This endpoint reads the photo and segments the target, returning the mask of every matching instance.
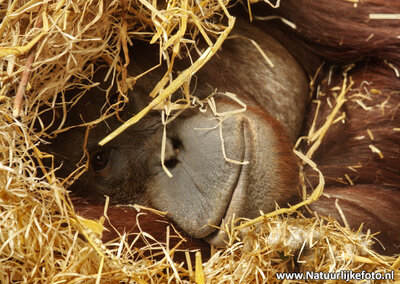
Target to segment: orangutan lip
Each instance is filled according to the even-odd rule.
[[[242,205],[245,200],[245,174],[243,174],[244,169],[245,165],[241,165],[240,169],[235,186],[233,188],[230,201],[229,202],[226,209],[225,214],[221,219],[219,226],[223,230],[219,229],[213,232],[204,238],[207,242],[217,247],[224,247],[228,238],[226,233],[223,229],[226,224],[231,221],[234,216],[234,218],[241,217],[237,215],[242,207]],[[244,146],[244,151],[242,159],[249,160],[249,149],[245,146],[250,144],[247,139],[251,139],[251,134],[248,128],[244,125],[247,123],[243,121],[241,126],[242,130],[242,139]]]

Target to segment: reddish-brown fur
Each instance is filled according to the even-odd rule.
[[[358,65],[347,73],[355,83],[347,96],[348,100],[340,111],[346,113],[345,123],[338,122],[330,128],[321,146],[314,155],[313,159],[324,174],[326,181],[326,195],[310,207],[321,214],[334,216],[340,220],[335,204],[337,198],[349,224],[356,229],[363,221],[366,228],[371,228],[373,232],[382,231],[379,238],[389,250],[385,253],[399,253],[400,240],[399,211],[400,197],[400,125],[400,82],[395,73],[383,60],[390,62],[400,61],[400,38],[400,23],[392,20],[370,20],[369,14],[382,13],[391,14],[400,13],[400,1],[371,0],[361,1],[356,9],[352,3],[343,0],[325,1],[301,0],[287,0],[281,2],[281,8],[273,11],[284,16],[296,24],[298,28],[296,37],[303,37],[304,41],[289,38],[278,31],[271,30],[283,43],[297,42],[297,46],[310,47],[320,55],[334,61],[346,62],[359,61]],[[328,99],[334,104],[334,94],[330,88],[341,84],[343,68],[339,64],[331,75],[331,84],[328,85],[329,70],[325,71],[326,77],[321,83],[322,91],[326,96],[318,98],[322,101],[317,127],[323,124],[330,111]],[[109,209],[108,213],[113,223],[120,231],[131,230],[136,222],[136,211],[131,208],[118,208],[114,207]],[[159,216],[148,215],[141,224],[145,231],[161,236],[160,241],[164,241],[166,223],[158,224]],[[318,56],[310,56],[308,52],[293,52],[311,76],[319,61]],[[103,213],[101,207],[86,208],[78,207],[78,211],[87,216],[99,216]],[[315,105],[311,104],[305,124],[304,135],[309,130],[315,111]],[[317,178],[312,170],[306,168],[306,174],[311,186],[316,187]],[[358,92],[370,97],[361,101],[369,110],[364,110],[355,100]],[[381,150],[383,158],[371,151],[370,144]],[[192,240],[191,246],[205,248],[202,241]],[[107,232],[103,238],[110,239],[116,236]],[[367,128],[373,135],[373,139],[368,135]],[[346,175],[355,185],[350,185]],[[310,64],[309,57],[314,61]],[[302,150],[307,151],[307,145]]]
[[[400,174],[399,170],[400,160],[400,132],[395,129],[399,127],[400,115],[400,81],[392,70],[381,63],[377,64],[372,62],[367,65],[361,65],[348,72],[348,77],[354,81],[353,86],[346,96],[348,100],[340,110],[346,114],[345,123],[338,122],[330,128],[320,148],[315,154],[313,158],[325,175],[327,186],[339,186],[346,182],[345,173],[357,184],[370,184],[396,187],[400,186]],[[317,129],[325,122],[325,118],[331,111],[327,99],[334,105],[336,101],[330,88],[342,85],[342,69],[333,73],[331,85],[327,86],[327,78],[322,83],[321,92],[327,95],[319,98],[321,102],[319,118],[317,122]],[[381,150],[384,158],[382,159],[376,154],[371,151],[370,144]],[[311,115],[306,122],[306,131],[311,125],[313,117]],[[316,104],[312,104],[310,111],[311,114],[315,112]],[[372,133],[373,139],[368,135],[368,130]],[[348,167],[353,165],[356,171]],[[369,110],[363,109],[362,104]],[[363,167],[357,167],[358,163]],[[358,95],[363,94],[364,98]]]
[[[368,56],[372,56],[387,59],[396,60],[400,60],[400,55],[398,51],[400,47],[400,39],[396,36],[400,35],[400,26],[397,20],[384,20],[370,19],[370,14],[400,14],[400,1],[370,0],[358,1],[356,6],[351,1],[335,0],[326,1],[320,0],[287,0],[281,2],[280,8],[274,10],[270,9],[265,9],[270,13],[275,13],[282,16],[296,24],[298,33],[305,38],[314,51],[322,55],[335,61],[339,60],[358,60],[363,57]],[[254,8],[255,14],[260,14],[258,8],[264,9],[267,5],[258,4],[257,8]]]
[[[380,233],[375,237],[380,241],[376,243],[374,247],[378,252],[385,254],[398,254],[400,242],[400,232],[399,223],[400,210],[399,206],[400,202],[400,190],[398,189],[382,186],[377,186],[370,184],[363,184],[354,186],[328,187],[324,190],[324,195],[315,203],[310,206],[311,209],[316,211],[321,215],[334,217],[344,225],[344,221],[342,219],[335,204],[336,200],[345,217],[347,222],[350,227],[356,230],[363,224],[363,231],[370,230],[371,233]]]
[[[297,28],[295,32],[286,27],[282,27],[287,33],[305,39],[299,42],[290,39],[292,35],[278,37],[289,45],[295,41],[294,54],[308,71],[312,70],[317,61],[312,65],[308,52],[297,51],[298,46],[307,46],[324,58],[339,63],[333,71],[330,85],[328,85],[328,69],[325,73],[325,78],[321,83],[322,92],[327,96],[318,98],[322,101],[317,126],[322,125],[331,110],[327,101],[335,103],[335,94],[329,89],[341,84],[343,79],[342,72],[348,63],[359,62],[348,74],[355,83],[347,95],[348,101],[340,110],[346,113],[345,123],[337,123],[330,128],[321,146],[313,158],[324,174],[326,181],[326,192],[331,198],[324,196],[310,207],[320,213],[341,219],[335,206],[335,200],[339,198],[339,204],[347,217],[350,226],[357,228],[362,222],[374,232],[381,231],[378,237],[387,249],[385,253],[398,253],[400,248],[400,227],[398,223],[400,216],[399,206],[400,200],[400,81],[396,74],[399,62],[400,26],[398,20],[382,20],[370,19],[370,14],[400,14],[400,2],[376,0],[358,1],[357,6],[349,1],[336,0],[332,1],[290,0],[281,2],[281,7],[275,10],[267,8],[262,12],[258,9],[252,9],[259,15],[267,12],[283,16],[296,24]],[[317,106],[313,104],[310,108],[303,135],[308,133]],[[317,177],[311,169],[306,169],[312,188],[318,183]],[[382,151],[383,158],[371,151],[370,144]],[[369,110],[364,110],[356,99],[362,102]],[[369,98],[354,97],[360,92]],[[369,136],[367,129],[372,133],[373,139]],[[348,178],[353,182],[354,186],[350,185]],[[303,150],[308,150],[306,145]]]
[[[159,243],[164,245],[168,242],[170,251],[176,247],[178,248],[174,253],[174,260],[179,261],[186,259],[183,250],[201,250],[204,258],[210,257],[210,245],[201,239],[194,239],[187,235],[174,225],[165,217],[147,210],[141,210],[139,213],[135,208],[128,206],[112,206],[107,211],[106,218],[104,223],[105,229],[102,236],[103,243],[118,241],[118,236],[127,233],[129,246],[133,240],[135,240],[134,247],[139,248],[147,247],[149,250],[143,250],[134,257],[142,258],[141,256],[162,258],[165,254],[157,249],[150,250],[152,248],[160,248]],[[76,212],[82,217],[97,220],[104,216],[104,205],[89,203],[84,200],[74,197],[73,201]],[[169,226],[170,235],[167,237],[167,227]],[[140,232],[144,232],[152,237],[147,237]],[[159,256],[156,252],[160,252]],[[181,238],[178,233],[183,237]]]
[[[355,67],[347,73],[349,81],[354,81],[353,87],[349,91],[346,96],[348,100],[340,110],[346,114],[345,123],[339,122],[331,126],[321,146],[314,155],[313,159],[325,176],[326,182],[325,193],[332,195],[331,199],[324,197],[310,207],[321,213],[341,219],[335,207],[335,198],[339,199],[339,204],[353,228],[357,228],[362,222],[373,232],[382,231],[378,238],[389,250],[385,253],[395,253],[397,248],[400,244],[400,226],[398,225],[400,197],[400,132],[395,129],[399,127],[400,113],[400,80],[396,77],[394,72],[381,62],[372,62]],[[338,68],[331,76],[332,80],[329,86],[327,77],[321,84],[321,91],[326,96],[320,96],[321,106],[317,123],[317,130],[331,111],[327,100],[335,104],[334,92],[330,90],[333,86],[340,86],[343,81],[342,69]],[[312,186],[316,186],[318,182],[314,172],[310,169],[306,169],[307,176]],[[381,150],[383,158],[371,151],[371,145]],[[313,118],[311,115],[306,122],[305,130],[310,128]],[[314,114],[317,104],[313,104],[309,113]],[[351,186],[349,178],[355,185]],[[306,145],[302,150],[307,151]]]

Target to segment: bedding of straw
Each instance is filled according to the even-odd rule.
[[[373,236],[351,231],[338,225],[337,221],[318,218],[305,219],[296,209],[318,198],[323,189],[324,179],[320,172],[320,185],[305,201],[288,209],[281,209],[253,220],[244,221],[240,226],[227,227],[231,240],[228,249],[216,251],[208,262],[202,263],[200,253],[196,253],[196,262],[176,263],[166,247],[161,247],[166,256],[158,260],[131,257],[133,247],[122,238],[112,250],[101,242],[102,223],[77,217],[62,182],[58,180],[53,169],[44,169],[42,158],[52,159],[38,149],[38,145],[48,138],[45,132],[49,125],[33,128],[39,124],[38,117],[39,110],[52,107],[62,99],[65,91],[77,85],[79,80],[91,78],[94,61],[100,60],[110,65],[108,76],[118,85],[122,100],[130,79],[127,74],[128,46],[133,38],[141,38],[159,44],[168,63],[183,50],[194,45],[195,39],[202,37],[210,45],[193,65],[174,80],[165,80],[156,86],[153,92],[154,101],[129,123],[140,118],[153,107],[158,106],[176,90],[214,54],[235,23],[226,8],[229,3],[225,0],[150,2],[146,0],[98,1],[74,0],[49,1],[43,0],[0,1],[0,229],[0,283],[19,281],[32,283],[41,282],[140,282],[236,282],[247,283],[276,282],[276,272],[301,271],[326,272],[344,270],[388,271],[393,268],[399,274],[400,260],[379,255],[370,250]],[[331,116],[322,128],[310,134],[308,138],[315,146],[306,154],[295,151],[301,159],[318,171],[310,158],[343,104],[348,85],[344,84]],[[215,22],[222,16],[227,20],[225,25]],[[65,114],[70,102],[64,102]]]

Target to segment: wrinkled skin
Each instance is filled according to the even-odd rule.
[[[212,243],[221,245],[221,239],[212,235],[215,229],[212,225],[219,226],[232,216],[253,218],[259,215],[260,211],[267,212],[274,210],[277,205],[284,206],[297,200],[298,166],[292,151],[292,145],[299,133],[308,99],[308,82],[302,69],[293,57],[275,40],[260,30],[255,29],[244,22],[235,32],[257,40],[275,66],[271,67],[249,41],[242,39],[229,39],[218,54],[197,74],[194,92],[196,96],[203,98],[211,94],[216,88],[220,92],[228,91],[237,94],[248,106],[248,111],[230,117],[223,121],[222,129],[226,154],[230,159],[249,162],[246,164],[236,164],[225,160],[223,156],[219,128],[203,130],[196,128],[212,128],[218,124],[209,108],[204,114],[197,109],[188,110],[167,126],[166,165],[174,177],[168,177],[161,166],[160,158],[162,135],[163,131],[159,112],[153,112],[118,136],[102,148],[97,143],[122,123],[114,116],[90,129],[86,148],[89,154],[90,164],[89,169],[70,188],[73,194],[99,201],[104,200],[104,195],[110,196],[112,203],[136,203],[154,207],[168,212],[168,216],[184,231],[195,238],[206,238]],[[72,172],[83,155],[83,144],[86,128],[80,127],[59,135],[49,149],[63,164],[59,174],[65,176]],[[149,102],[148,95],[163,73],[163,69],[159,68],[136,81],[133,92],[128,94],[130,101],[118,115],[125,120],[138,111]],[[105,110],[111,102],[105,102],[101,88],[93,88],[69,113],[71,125],[97,119],[103,106]],[[156,55],[157,50],[144,43],[135,42],[130,73],[135,76],[157,63],[158,58],[150,59],[150,54]],[[217,94],[217,110],[220,112],[242,108],[236,102]],[[95,73],[94,81],[102,82],[105,72],[101,69]],[[184,68],[187,62],[177,62],[178,68]]]
[[[168,177],[161,166],[160,158],[163,129],[158,112],[154,111],[103,147],[98,147],[98,142],[122,123],[114,116],[90,129],[86,148],[89,154],[89,169],[70,188],[74,196],[81,197],[90,204],[102,204],[106,194],[115,205],[136,203],[153,207],[168,212],[167,217],[192,238],[202,238],[215,245],[223,245],[224,235],[213,227],[221,225],[233,216],[250,218],[258,216],[260,211],[267,212],[274,210],[277,205],[293,204],[300,198],[297,190],[299,166],[292,152],[293,143],[299,135],[306,135],[314,121],[315,105],[309,105],[308,79],[300,65],[310,74],[314,74],[321,62],[296,35],[266,26],[250,25],[239,18],[234,33],[255,39],[274,64],[272,69],[250,42],[244,39],[228,39],[216,56],[199,71],[191,81],[191,92],[203,99],[215,91],[236,93],[248,106],[247,111],[226,119],[222,126],[226,155],[231,159],[250,162],[246,165],[230,163],[223,158],[219,128],[211,129],[218,124],[209,110],[204,113],[195,108],[184,112],[167,126],[166,165],[173,177]],[[356,81],[348,96],[357,94],[364,81],[368,81],[371,87],[381,90],[385,96],[372,92],[368,105],[375,110],[367,113],[354,101],[345,102],[343,109],[346,113],[346,123],[337,123],[331,127],[313,158],[325,176],[325,195],[309,207],[321,214],[342,220],[336,206],[336,199],[351,227],[357,230],[362,223],[373,232],[382,232],[378,237],[389,253],[396,253],[400,244],[400,228],[397,223],[400,213],[400,176],[399,133],[392,132],[398,125],[400,110],[396,107],[400,102],[398,94],[400,84],[394,73],[383,68],[381,63],[369,59],[367,65],[361,61],[349,74]],[[76,168],[83,155],[85,126],[60,134],[48,148],[63,165],[58,174],[66,176]],[[95,119],[113,103],[113,98],[105,100],[103,90],[108,84],[102,83],[100,88],[94,88],[70,111],[68,124],[76,124]],[[129,102],[118,114],[124,121],[142,109],[150,101],[148,95],[165,71],[161,67],[136,81],[133,92],[128,92]],[[335,101],[335,94],[329,89],[341,85],[342,70],[324,72],[319,81],[324,94],[316,125],[321,126],[331,112],[331,103]],[[157,64],[157,48],[135,41],[130,75],[137,75]],[[127,207],[125,216],[119,211],[111,211],[115,221],[125,228],[131,228],[135,212]],[[224,96],[216,95],[218,112],[241,108],[238,104]],[[361,137],[366,137],[366,128],[377,134],[372,143],[386,155],[382,160],[369,149],[370,141]],[[312,189],[318,184],[318,177],[312,169],[305,167],[308,186]],[[271,32],[289,47],[289,52],[265,32]],[[103,82],[104,70],[99,69],[95,74],[94,82]],[[188,65],[184,60],[176,63],[175,75]],[[355,186],[348,185],[343,179],[346,175],[355,182]],[[384,103],[393,110],[382,113],[380,106]],[[85,212],[95,208],[84,205]],[[354,171],[353,165],[363,165]],[[302,150],[306,152],[309,146],[305,145]],[[98,205],[98,212],[102,213],[102,207]]]

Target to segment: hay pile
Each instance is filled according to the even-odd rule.
[[[276,272],[313,270],[320,271],[354,270],[383,271],[392,267],[399,271],[399,261],[378,255],[368,249],[372,238],[341,227],[336,222],[318,218],[306,219],[297,213],[283,218],[279,213],[292,211],[318,197],[323,187],[323,176],[320,185],[310,198],[289,210],[282,210],[244,223],[239,227],[228,228],[232,242],[228,250],[216,252],[210,260],[201,265],[201,255],[197,254],[197,263],[173,263],[173,255],[164,247],[165,256],[157,261],[144,257],[131,257],[136,250],[122,238],[114,248],[106,247],[100,240],[102,229],[101,222],[82,219],[76,216],[63,184],[55,175],[54,169],[44,169],[41,159],[49,158],[36,147],[48,137],[45,132],[51,125],[40,125],[38,111],[54,107],[66,90],[74,88],[79,80],[91,78],[94,61],[101,60],[110,66],[108,75],[117,86],[122,97],[129,84],[126,68],[129,61],[127,48],[132,38],[146,39],[159,45],[170,62],[185,46],[190,48],[198,37],[203,37],[210,47],[190,68],[173,81],[165,81],[163,85],[155,86],[153,103],[134,119],[139,118],[170,95],[214,54],[232,28],[234,21],[226,9],[228,3],[221,0],[153,2],[144,0],[106,1],[67,0],[55,1],[10,1],[0,2],[0,215],[0,282],[22,281],[31,283],[40,282],[91,282],[134,281],[139,283],[176,281],[205,282],[229,281],[254,282],[274,281]],[[213,21],[221,16],[228,18],[227,26]],[[308,164],[313,164],[306,156],[298,152]],[[65,112],[73,102],[64,102]],[[55,127],[61,130],[62,124]]]

